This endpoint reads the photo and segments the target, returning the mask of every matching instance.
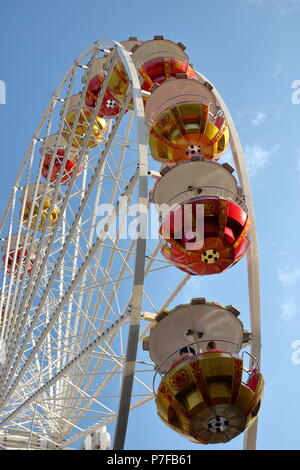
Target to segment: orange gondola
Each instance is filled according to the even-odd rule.
[[[155,89],[148,98],[146,106],[146,123],[148,127],[149,144],[152,157],[156,160],[171,166],[185,160],[190,160],[193,155],[201,155],[210,160],[218,160],[221,154],[226,150],[229,139],[229,130],[227,121],[222,110],[218,105],[210,87],[206,84],[194,79],[189,79],[184,75],[177,75],[176,80],[167,80]]]
[[[146,41],[141,44],[136,44],[132,49],[132,59],[136,66],[141,78],[141,88],[144,90],[149,91],[153,85],[162,83],[167,80],[176,78],[177,74],[185,73],[188,78],[198,78],[193,68],[189,63],[189,59],[187,55],[184,51],[185,47],[180,43],[177,44],[172,41],[163,39],[163,36],[155,36],[154,40]]]

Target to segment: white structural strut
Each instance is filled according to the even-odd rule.
[[[58,379],[66,374],[73,367],[75,363],[79,362],[83,357],[91,352],[98,345],[105,340],[106,336],[114,332],[114,329],[118,327],[126,320],[126,316],[121,316],[116,322],[104,331],[90,344],[83,350],[71,361],[65,365],[62,369],[31,396],[24,401],[21,405],[8,416],[5,419],[1,424],[2,427],[8,422],[12,420],[22,409],[28,407],[30,403],[34,401],[46,390],[53,384],[57,382]]]
[[[239,137],[237,130],[229,110],[217,89],[214,87],[212,91],[224,112],[229,125],[230,135],[230,144],[233,155],[236,168],[243,190],[246,204],[248,208],[252,223],[249,235],[251,244],[247,254],[248,285],[249,289],[249,301],[251,324],[251,352],[260,364],[261,354],[261,333],[260,314],[261,310],[260,301],[260,287],[258,247],[256,231],[254,207],[250,183],[242,146]],[[257,428],[257,419],[245,434],[244,443],[244,448],[248,450],[253,450],[256,448]],[[204,75],[197,73],[202,80],[210,83]]]
[[[124,447],[132,390],[139,335],[143,293],[145,263],[147,232],[147,217],[148,213],[146,210],[141,221],[141,237],[138,238],[137,242],[135,259],[134,282],[131,304],[131,313],[130,326],[127,344],[126,359],[123,371],[123,378],[120,401],[115,433],[114,449],[123,449]],[[127,66],[130,71],[130,75],[132,82],[132,94],[137,121],[138,146],[139,150],[139,189],[138,202],[141,207],[148,208],[148,195],[147,136],[145,122],[144,108],[140,84],[136,69],[127,51],[122,47],[124,56],[127,57]]]

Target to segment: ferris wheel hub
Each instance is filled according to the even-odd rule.
[[[191,426],[191,432],[194,437],[197,436],[206,440],[208,444],[212,444],[225,443],[234,438],[242,432],[246,424],[246,419],[244,415],[238,407],[228,404],[218,405],[210,407],[206,410],[202,410],[195,418]]]
[[[227,418],[222,416],[216,416],[216,417],[211,419],[208,423],[208,429],[212,431],[213,432],[219,432],[223,431],[229,426],[229,422]]]

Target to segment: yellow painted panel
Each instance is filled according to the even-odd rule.
[[[193,409],[203,403],[203,401],[199,392],[196,388],[191,391],[187,393],[184,395],[184,399],[186,406],[189,411],[193,410]]]
[[[220,400],[219,403],[226,403],[230,401],[231,393],[231,388],[228,384],[220,382],[216,382],[208,385],[208,388],[210,396],[212,400]]]

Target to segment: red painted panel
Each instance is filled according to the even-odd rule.
[[[104,95],[98,114],[99,117],[112,117],[117,116],[120,112],[120,106],[118,105],[118,101],[110,88],[107,88]],[[91,79],[89,83],[85,98],[85,104],[90,107],[94,108],[100,92],[102,84],[104,80],[104,75],[98,74]]]
[[[50,178],[50,182],[55,182],[60,171],[64,156],[66,150],[62,149],[58,149],[52,169]],[[76,165],[76,161],[67,160],[65,166],[65,170],[61,180],[61,184],[68,184],[74,172],[72,171]],[[50,167],[53,154],[51,153],[46,153],[44,159],[42,170],[42,174],[44,178],[47,178]],[[82,170],[82,166],[79,167],[78,175]]]
[[[191,66],[186,62],[171,58],[172,57],[159,57],[146,62],[139,70],[145,81],[142,85],[142,89],[148,91],[151,87],[150,83],[145,80],[145,76],[147,75],[153,83],[160,84],[166,80],[172,78],[176,78],[176,75],[182,73],[186,73],[187,77],[196,79],[197,75]]]
[[[239,206],[238,205],[231,202],[229,202],[228,212],[228,216],[236,221],[242,226],[244,226],[246,222],[247,216],[246,212]]]

